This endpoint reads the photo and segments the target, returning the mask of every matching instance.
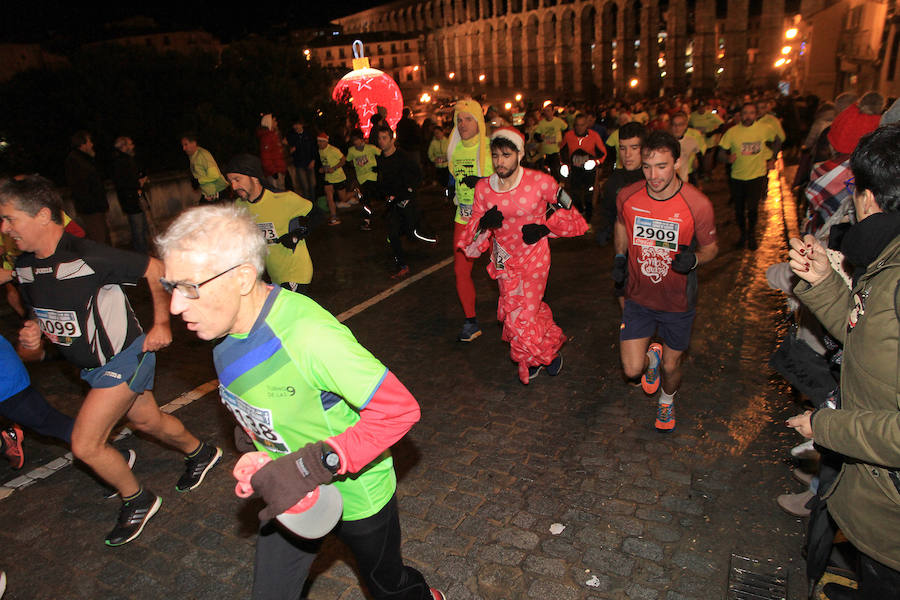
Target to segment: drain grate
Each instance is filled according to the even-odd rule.
[[[782,567],[763,562],[752,558],[731,554],[730,563],[728,588],[726,600],[787,600],[787,575]]]

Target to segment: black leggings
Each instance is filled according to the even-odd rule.
[[[418,215],[416,205],[414,200],[410,200],[402,207],[396,205],[390,207],[387,215],[388,223],[388,238],[396,264],[400,267],[406,266],[406,255],[402,243],[402,235],[406,234],[408,238],[413,238],[415,229],[418,223]]]
[[[401,553],[401,535],[396,495],[375,515],[356,521],[340,521],[333,532],[349,547],[355,558],[362,578],[372,597],[378,600],[432,600],[429,586],[420,572],[403,564]],[[323,540],[308,540],[292,535],[273,520],[261,525],[257,543],[252,600],[298,600],[310,568]]]
[[[754,234],[758,216],[758,206],[765,194],[768,179],[765,175],[758,178],[747,180],[739,180],[732,178],[729,181],[730,193],[734,206],[736,222],[743,238],[748,231],[750,236]]]
[[[0,415],[30,430],[45,436],[56,438],[71,446],[71,435],[74,424],[73,418],[60,412],[47,403],[42,394],[30,385],[28,387],[0,403]]]

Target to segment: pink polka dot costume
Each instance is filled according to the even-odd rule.
[[[511,359],[518,364],[518,375],[523,384],[529,383],[528,367],[550,364],[567,338],[553,320],[550,308],[543,300],[550,266],[550,252],[547,237],[572,237],[584,234],[589,227],[576,208],[557,210],[547,219],[548,205],[556,204],[558,184],[549,174],[523,168],[513,176],[521,179],[510,191],[499,191],[497,175],[480,180],[476,186],[472,215],[458,244],[473,259],[491,247],[491,260],[486,270],[499,286],[498,318],[503,324],[502,339],[510,343]],[[532,245],[524,244],[522,226],[530,223],[547,225],[551,233]],[[501,228],[477,232],[480,218],[493,207],[497,207],[504,216]]]

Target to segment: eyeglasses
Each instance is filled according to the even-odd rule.
[[[851,177],[843,182],[844,185],[848,192],[852,194],[855,190],[855,177]]]
[[[194,283],[179,281],[173,282],[169,281],[164,278],[160,278],[160,282],[164,290],[170,294],[177,290],[182,296],[188,299],[199,299],[199,288],[204,285],[233,270],[245,264],[241,263],[230,268],[202,282]]]

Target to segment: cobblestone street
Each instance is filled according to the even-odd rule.
[[[619,309],[611,294],[612,248],[596,246],[591,235],[551,242],[553,263],[546,299],[569,341],[563,349],[565,364],[559,377],[540,376],[526,387],[520,384],[495,318],[497,287],[485,274],[483,257],[475,266],[479,318],[485,334],[469,345],[454,341],[462,319],[450,266],[440,268],[344,321],[356,336],[406,384],[422,406],[422,421],[394,448],[405,557],[451,600],[577,599],[716,600],[725,598],[731,553],[753,558],[789,577],[789,598],[804,598],[803,522],[780,511],[773,499],[780,493],[801,491],[787,467],[790,447],[801,441],[782,422],[798,410],[787,387],[767,364],[780,334],[785,302],[765,284],[765,268],[786,256],[786,231],[796,227],[792,202],[781,200],[779,179],[773,179],[760,218],[760,248],[755,253],[734,248],[737,234],[722,176],[705,186],[716,208],[720,255],[700,270],[700,299],[682,387],[676,398],[677,429],[666,436],[653,429],[656,401],[622,380],[618,353]],[[66,467],[13,492],[10,481],[65,454],[67,449],[25,432],[26,465],[19,473],[0,465],[6,496],[0,503],[0,539],[7,550],[1,567],[10,576],[6,598],[28,600],[207,598],[218,600],[249,597],[258,504],[234,496],[232,422],[211,383],[175,413],[193,432],[224,447],[225,459],[198,490],[180,495],[173,488],[182,468],[180,455],[149,440],[130,435],[117,444],[137,450],[137,477],[163,497],[163,507],[135,542],[114,550],[102,544],[117,515],[118,500],[103,500],[100,487],[82,467]],[[316,270],[310,295],[337,315],[390,287],[383,227],[360,233],[350,212],[340,227],[317,230],[309,244]],[[161,406],[214,379],[210,344],[198,341],[174,321],[175,344],[158,354],[157,395]],[[306,597],[312,600],[365,599],[349,556],[337,540],[329,537],[314,567]],[[56,360],[32,368],[33,381],[60,410],[75,415],[82,396],[77,370]],[[411,246],[410,265],[413,275],[450,256],[450,208],[434,194],[425,197],[426,217],[442,237],[437,247]],[[13,314],[5,307],[3,334],[15,335]],[[133,294],[139,311],[148,312],[145,288]]]

